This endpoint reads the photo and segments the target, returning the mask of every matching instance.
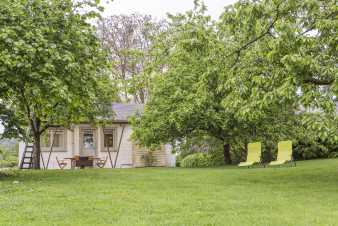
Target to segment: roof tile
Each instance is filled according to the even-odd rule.
[[[139,104],[113,103],[112,106],[112,110],[114,111],[115,115],[114,120],[117,121],[128,121],[128,118],[135,115],[142,114],[143,112],[144,106],[143,104]]]

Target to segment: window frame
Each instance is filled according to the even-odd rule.
[[[62,128],[59,128],[55,129],[48,129],[46,133],[48,133],[41,136],[41,151],[45,152],[49,152],[51,148],[51,143],[49,142],[53,142],[53,139],[54,133],[60,136],[60,146],[54,146],[53,144],[53,152],[66,152],[67,140],[67,133],[66,129]],[[47,134],[47,142],[44,141],[45,137]]]
[[[109,151],[112,152],[116,152],[117,144],[117,132],[118,128],[116,127],[106,127],[108,128],[103,128],[101,134],[102,134],[101,143],[101,152],[108,152],[108,147],[106,145],[106,139],[105,141],[106,135],[112,135],[113,137],[113,145],[111,146],[109,146]]]
[[[80,145],[80,149],[83,150],[95,150],[96,153],[97,147],[97,132],[96,128],[95,128],[84,126],[85,127],[80,127],[79,139]],[[84,145],[84,138],[85,134],[91,134],[93,139],[93,147],[91,148],[86,148]]]

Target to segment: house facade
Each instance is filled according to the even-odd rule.
[[[41,168],[54,169],[60,169],[60,162],[65,163],[64,169],[68,169],[74,166],[72,163],[73,159],[77,157],[94,159],[93,163],[93,167],[99,167],[94,161],[99,161],[102,168],[126,168],[152,166],[175,167],[175,158],[170,145],[163,145],[157,150],[150,152],[134,143],[131,138],[132,128],[127,119],[136,114],[142,114],[143,110],[143,105],[135,104],[126,104],[116,103],[112,105],[115,116],[111,124],[107,124],[103,126],[94,126],[86,123],[74,125],[69,128],[55,127],[48,130],[42,138],[41,143]],[[25,148],[25,144],[20,142],[19,149],[19,158],[21,162]]]

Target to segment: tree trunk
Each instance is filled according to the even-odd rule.
[[[35,169],[40,169],[40,160],[41,150],[40,139],[41,135],[40,128],[40,120],[37,118],[36,117],[34,113],[32,114],[31,123],[31,129],[33,137],[33,151],[34,149],[32,156],[32,168]]]
[[[34,149],[32,162],[33,164],[33,169],[40,169],[40,162],[41,148],[40,139],[40,135],[38,132],[37,134],[33,134],[34,137],[33,144]]]
[[[230,144],[224,144],[223,149],[224,159],[224,163],[227,164],[231,164],[230,148]]]

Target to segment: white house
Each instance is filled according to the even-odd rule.
[[[60,127],[50,128],[42,139],[42,145],[41,168],[58,169],[64,164],[65,169],[78,166],[82,166],[81,164],[88,166],[110,168],[123,168],[153,166],[158,166],[175,167],[175,156],[172,152],[170,145],[163,145],[161,149],[151,152],[137,146],[131,139],[132,128],[128,121],[128,117],[137,114],[142,114],[143,110],[143,105],[135,104],[128,104],[114,103],[112,106],[115,116],[111,124],[103,126],[95,126],[88,124],[82,124],[74,125],[67,129]],[[25,144],[20,142],[19,151],[19,157],[21,163],[25,148]]]

